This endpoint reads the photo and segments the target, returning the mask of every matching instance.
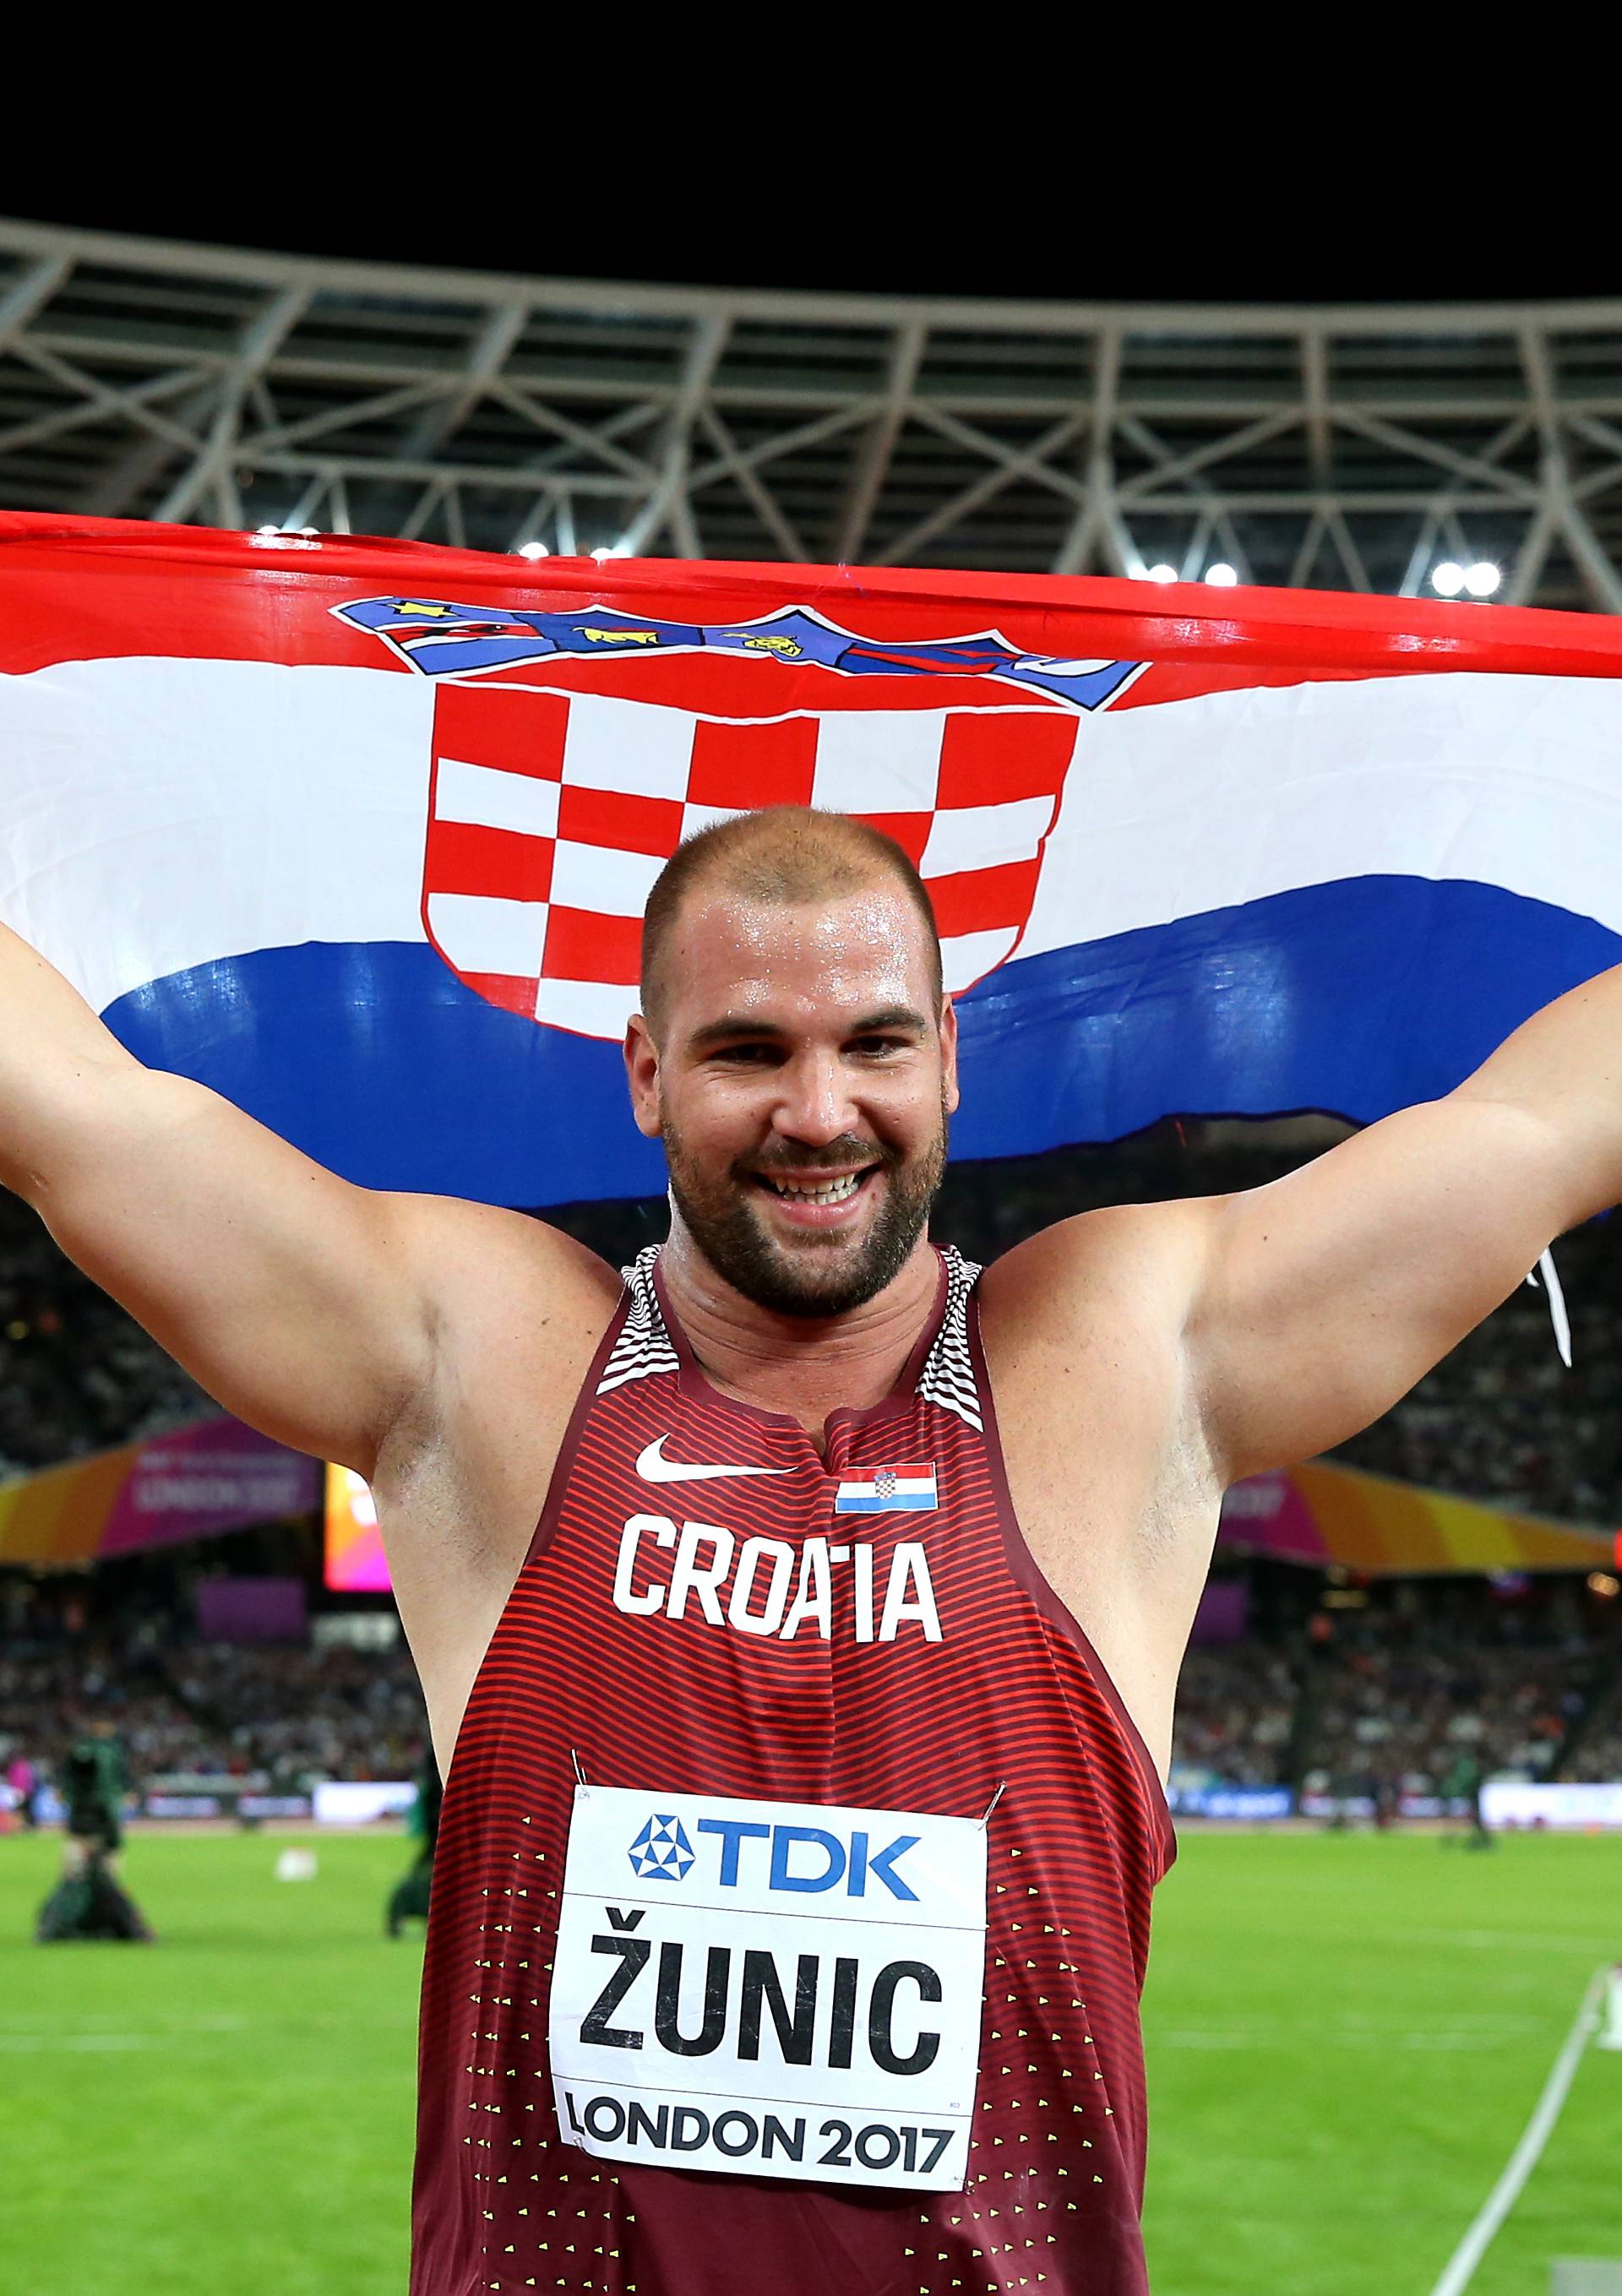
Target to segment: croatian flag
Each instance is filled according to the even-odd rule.
[[[663,1160],[629,1122],[618,1045],[636,998],[642,906],[663,861],[692,828],[759,804],[805,801],[859,814],[900,840],[930,887],[962,1023],[964,1097],[954,1151],[985,1157],[1125,1136],[1164,1115],[1328,1111],[1360,1121],[1450,1089],[1539,1004],[1622,957],[1622,627],[1610,619],[1463,604],[1056,578],[706,564],[519,561],[381,541],[266,536],[0,513],[0,914],[61,968],[139,1058],[201,1078],[354,1181],[528,1206],[659,1190]]]
[[[838,1486],[834,1505],[836,1513],[872,1513],[936,1510],[938,1504],[936,1475],[933,1463],[896,1464],[860,1470],[844,1476]]]

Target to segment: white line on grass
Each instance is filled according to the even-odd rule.
[[[1590,1980],[1577,2016],[1552,2070],[1529,2122],[1503,2171],[1431,2292],[1431,2296],[1462,2296],[1487,2251],[1514,2205],[1542,2154],[1562,2109],[1584,2050],[1597,2026],[1608,1968],[1601,1967]]]

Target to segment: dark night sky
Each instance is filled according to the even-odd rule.
[[[786,190],[760,152],[729,150],[673,172],[654,153],[561,169],[492,155],[478,164],[368,167],[350,152],[338,167],[204,168],[165,176],[149,149],[137,170],[0,162],[0,215],[258,249],[550,275],[856,291],[1094,299],[1238,301],[1495,300],[1622,294],[1622,260],[1579,208],[1550,230],[1530,203],[1495,209],[1488,230],[1411,177],[1336,196],[1298,183],[1290,153],[1276,150],[1246,168],[1194,169],[1188,182],[1037,172],[1028,158],[1013,170],[993,151],[963,171],[934,160],[861,177],[835,166],[809,188]]]

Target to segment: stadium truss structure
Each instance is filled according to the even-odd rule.
[[[521,277],[235,251],[0,220],[0,504],[205,524],[373,532],[494,549],[1030,570],[1203,576],[1221,565],[1242,581],[1415,594],[1446,561],[1500,568],[1499,600],[1622,611],[1622,301],[1474,306],[1111,306],[672,287]]]

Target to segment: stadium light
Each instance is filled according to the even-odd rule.
[[[1144,578],[1158,584],[1175,583],[1178,578],[1177,570],[1167,562],[1159,562],[1145,570]]]
[[[1430,577],[1433,588],[1442,596],[1450,598],[1457,596],[1465,585],[1466,578],[1464,569],[1455,562],[1442,562],[1436,568]]]
[[[1239,578],[1235,569],[1225,562],[1217,562],[1208,568],[1203,578],[1208,586],[1225,587],[1236,586]]]
[[[1484,598],[1490,596],[1498,589],[1502,578],[1500,567],[1490,562],[1475,562],[1463,571],[1463,586],[1472,597]]]
[[[518,546],[516,554],[532,562],[550,555],[548,545],[537,539],[529,539]]]

